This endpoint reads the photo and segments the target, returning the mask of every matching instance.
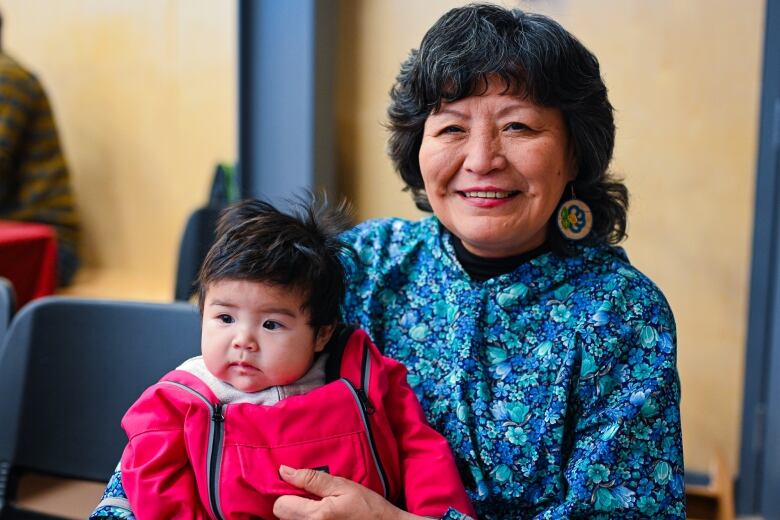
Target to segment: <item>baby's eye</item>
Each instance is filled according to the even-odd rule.
[[[271,330],[276,330],[284,326],[280,323],[276,321],[272,320],[266,320],[263,324],[262,326],[266,329]]]
[[[227,314],[222,314],[217,317],[222,323],[229,324],[233,323],[234,321],[233,317]]]

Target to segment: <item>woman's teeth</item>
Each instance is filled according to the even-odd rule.
[[[507,198],[517,193],[516,191],[509,192],[483,191],[470,191],[468,192],[462,192],[465,197],[470,198],[491,198],[500,199]]]

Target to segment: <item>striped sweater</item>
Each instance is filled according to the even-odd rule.
[[[58,237],[58,247],[76,255],[79,238],[79,222],[69,178],[50,104],[39,80],[9,56],[0,51],[0,219],[7,219],[45,223],[54,227]]]

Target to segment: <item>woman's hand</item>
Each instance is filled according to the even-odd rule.
[[[274,503],[273,514],[281,520],[363,520],[367,519],[390,520],[408,520],[421,518],[399,509],[368,488],[349,480],[312,469],[295,469],[282,465],[279,471],[280,475],[285,481],[314,495],[323,498],[319,501],[291,495],[281,496]]]

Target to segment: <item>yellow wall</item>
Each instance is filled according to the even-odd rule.
[[[3,47],[40,76],[50,96],[72,174],[85,228],[84,251],[89,269],[80,275],[81,293],[128,298],[171,299],[178,243],[188,212],[206,201],[214,165],[219,161],[236,160],[236,2],[220,0],[3,0],[0,4],[4,16]]]
[[[712,450],[723,450],[732,469],[737,465],[741,405],[760,80],[764,2],[760,0],[741,2],[738,7],[730,0],[627,2],[623,0],[578,1],[501,2],[552,16],[575,34],[599,57],[616,113],[618,135],[613,170],[623,175],[633,196],[626,249],[635,264],[655,280],[667,295],[678,321],[679,368],[683,386],[682,406],[686,463],[693,470],[705,470]],[[342,0],[342,57],[338,111],[341,140],[339,155],[347,191],[355,198],[360,218],[394,215],[419,217],[385,155],[386,131],[382,128],[389,90],[399,65],[433,22],[448,9],[468,2],[439,0],[404,0],[382,1]]]

